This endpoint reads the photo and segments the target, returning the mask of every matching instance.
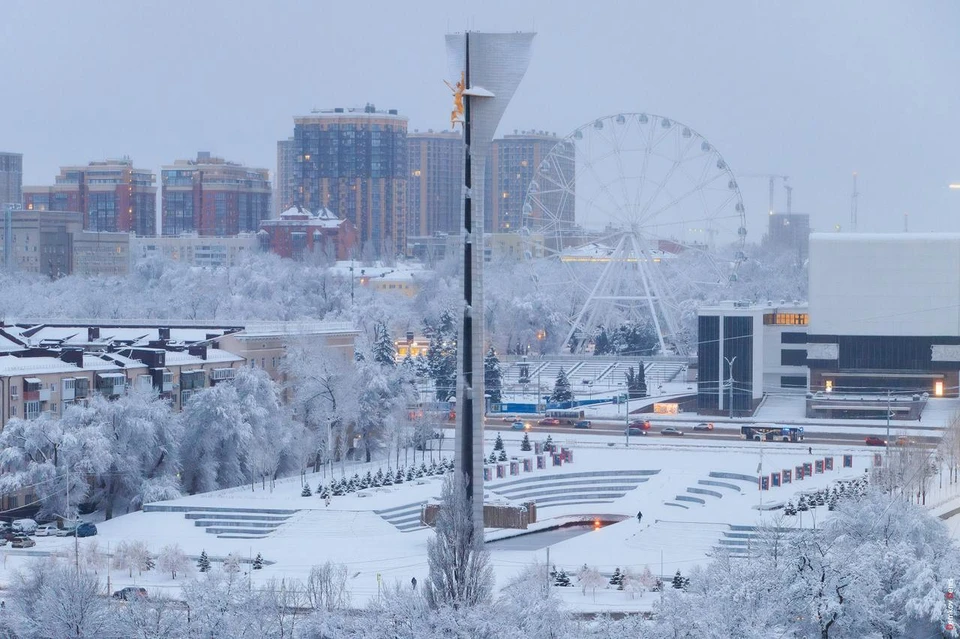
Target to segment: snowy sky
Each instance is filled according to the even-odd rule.
[[[795,211],[810,212],[818,231],[849,223],[852,170],[860,171],[860,230],[902,230],[904,213],[910,214],[910,230],[960,229],[960,191],[949,191],[946,184],[960,181],[957,114],[960,103],[960,4],[948,0],[815,2],[702,2],[541,0],[519,3],[512,0],[338,3],[246,0],[103,2],[3,0],[0,13],[0,149],[24,152],[25,184],[50,184],[59,165],[129,154],[139,166],[155,169],[203,149],[248,164],[276,169],[276,140],[292,135],[292,116],[320,107],[374,104],[409,115],[411,129],[445,128],[450,107],[449,92],[441,81],[446,71],[443,33],[460,30],[537,30],[533,61],[500,130],[535,128],[565,134],[602,115],[645,111],[672,117],[702,132],[721,152],[737,173],[781,173],[791,176]],[[760,239],[767,205],[767,182],[761,179],[742,178],[752,240]],[[778,186],[778,208],[784,208],[784,191]]]

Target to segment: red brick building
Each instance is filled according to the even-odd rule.
[[[85,166],[63,166],[53,186],[28,186],[23,188],[24,208],[28,210],[49,211],[69,211],[83,213],[83,230],[103,232],[133,232],[139,236],[156,235],[156,176],[152,171],[134,168],[130,159],[126,157],[121,159],[92,162]]]
[[[286,258],[303,259],[309,255],[324,256],[331,261],[349,259],[357,242],[356,227],[348,220],[343,220],[327,209],[321,209],[317,214],[297,207],[293,207],[280,214],[280,219],[261,220],[258,236],[262,250],[269,251]]]
[[[235,236],[242,232],[257,232],[262,221],[270,216],[272,190],[268,169],[251,168],[213,156],[208,152],[199,152],[195,160],[178,160],[173,165],[161,167],[162,191],[162,235],[179,235],[183,233],[196,233],[202,236]]]

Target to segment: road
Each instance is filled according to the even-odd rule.
[[[631,440],[663,438],[672,440],[679,437],[661,435],[660,430],[668,426],[673,426],[685,432],[681,439],[694,438],[708,440],[733,441],[743,441],[739,425],[716,424],[714,431],[693,431],[692,425],[686,424],[664,423],[654,424],[646,436],[638,437],[631,436]],[[849,421],[826,424],[815,424],[820,432],[806,431],[803,443],[814,444],[842,445],[847,446],[854,444],[864,445],[865,436],[876,434],[876,429],[865,429],[865,433],[837,432],[823,432],[819,429],[828,429],[832,427],[842,428],[848,431],[858,425]],[[624,436],[624,420],[610,420],[596,419],[591,421],[591,429],[574,429],[570,426],[539,426],[534,420],[528,420],[532,425],[529,432],[567,435]],[[487,418],[485,422],[485,429],[496,431],[512,431],[511,423],[504,423],[502,418]],[[925,445],[935,445],[940,438],[929,434],[921,435],[910,434],[911,441]],[[883,446],[876,449],[882,450]]]

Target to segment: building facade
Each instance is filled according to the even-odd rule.
[[[260,249],[266,252],[272,252],[282,257],[302,260],[310,256],[319,262],[331,263],[335,261],[349,258],[357,242],[356,230],[350,222],[339,218],[329,210],[322,210],[316,213],[295,207],[284,212],[276,219],[262,221],[260,230],[257,235]]]
[[[124,276],[129,274],[131,265],[130,248],[132,233],[116,233],[81,231],[72,234],[73,268],[72,273],[93,276]]]
[[[408,133],[407,206],[407,225],[408,247],[416,242],[415,238],[430,237],[437,233],[458,235],[461,224],[462,192],[464,157],[463,139],[460,133],[448,131],[438,132],[429,131]]]
[[[257,232],[261,220],[270,218],[272,189],[268,170],[247,167],[212,156],[209,152],[198,152],[196,160],[178,160],[172,165],[161,167],[162,195],[161,217],[163,235],[179,235],[183,233],[196,233],[202,236],[231,237],[243,232]]]
[[[492,143],[487,161],[486,181],[485,231],[494,233],[515,231],[525,226],[534,229],[539,228],[538,211],[523,211],[528,189],[542,161],[561,140],[554,134],[543,131],[516,131],[512,134],[496,139]],[[573,221],[575,210],[572,201],[560,206],[560,192],[554,196],[544,193],[541,197],[545,206],[549,206],[554,213],[561,211]],[[565,165],[556,169],[571,177],[575,175],[575,153],[571,148],[571,152],[558,159]]]
[[[726,302],[717,306],[698,309],[698,358],[697,409],[700,414],[732,414],[738,416],[751,415],[766,392],[806,392],[807,386],[806,340],[810,316],[807,305],[802,302],[777,303]]]
[[[301,191],[298,180],[298,174],[296,170],[297,162],[296,143],[295,138],[291,137],[286,140],[277,141],[277,165],[274,201],[274,218],[278,218],[281,213],[295,206],[298,202]]]
[[[73,273],[73,236],[82,230],[82,215],[78,212],[14,210],[8,213],[10,220],[9,229],[6,223],[0,230],[0,249],[4,253],[1,262],[8,268],[15,268],[24,272],[43,274],[52,279]],[[9,231],[11,236],[8,243],[6,235]],[[11,252],[7,256],[7,246]]]
[[[282,142],[278,146],[293,163],[293,181],[282,175],[282,202],[289,201],[292,192],[293,204],[309,210],[331,209],[354,225],[362,251],[371,256],[401,256],[406,250],[407,118],[398,114],[396,110],[377,111],[372,104],[362,108],[339,108],[314,112],[309,115],[296,117],[292,147]]]
[[[206,268],[234,267],[243,257],[258,250],[257,235],[253,233],[241,233],[234,237],[202,237],[196,234],[185,234],[177,236],[143,237],[130,237],[130,258],[132,262],[149,257],[159,257],[193,266]]]
[[[888,393],[915,393],[955,397],[960,393],[960,233],[815,233],[810,236],[809,288],[811,319],[806,347],[810,373],[810,391],[818,392],[884,395]]]
[[[809,252],[810,219],[808,214],[796,213],[773,213],[768,216],[768,232],[764,242],[770,247],[796,256],[797,260],[801,262],[807,259]]]
[[[89,231],[117,233],[133,233],[143,236],[156,235],[156,177],[152,171],[134,168],[130,158],[92,162],[85,166],[63,166],[53,186],[28,186],[23,189],[24,208],[28,210],[47,211],[72,211],[82,213],[84,229]]]
[[[0,213],[12,205],[16,208],[20,208],[22,201],[22,154],[5,152],[0,152]]]

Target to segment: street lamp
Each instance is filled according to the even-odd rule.
[[[733,386],[734,382],[733,373],[733,365],[738,356],[731,358],[723,357],[728,365],[729,375],[728,381],[730,390],[729,397],[729,416],[732,420],[734,416],[733,409]]]

